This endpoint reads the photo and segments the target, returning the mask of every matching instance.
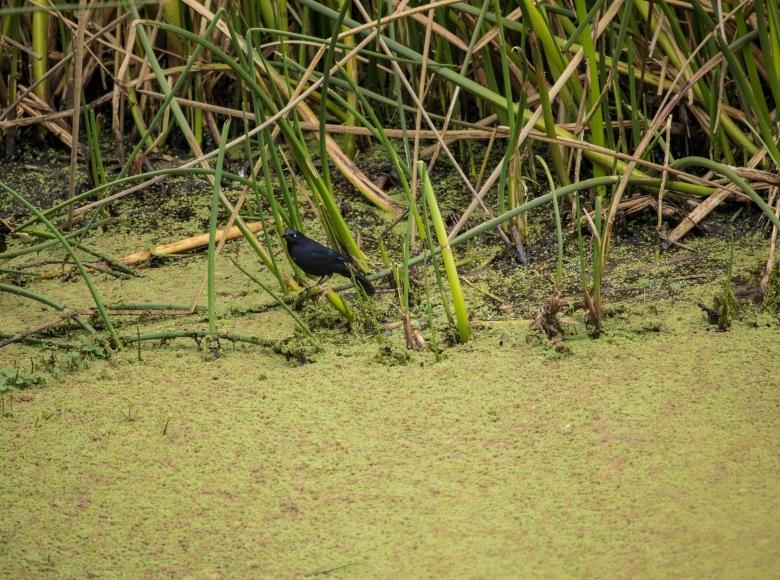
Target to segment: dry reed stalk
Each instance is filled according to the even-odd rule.
[[[120,262],[128,266],[141,264],[149,262],[154,257],[182,253],[202,248],[208,246],[209,234],[205,233],[167,244],[161,245],[149,250],[142,250],[121,258]],[[216,231],[217,238],[219,241],[236,239],[241,236],[241,230],[237,227],[232,227],[225,229]],[[247,229],[253,233],[259,232],[263,227],[262,222],[252,222],[246,224]]]

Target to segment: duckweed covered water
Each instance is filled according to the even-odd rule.
[[[574,339],[571,356],[553,360],[526,345],[523,332],[510,327],[481,330],[473,343],[450,350],[439,364],[422,355],[406,366],[386,367],[372,357],[379,348],[348,340],[309,365],[295,367],[255,349],[239,348],[208,364],[185,342],[146,350],[141,364],[130,350],[65,377],[56,385],[15,394],[12,412],[0,421],[2,492],[0,499],[0,564],[8,576],[299,576],[340,567],[333,575],[361,577],[434,576],[774,576],[780,559],[778,423],[780,356],[776,328],[739,328],[727,334],[708,331],[695,310],[662,308],[672,325],[663,331],[635,335],[627,322],[625,337],[604,340]]]
[[[223,357],[209,363],[191,340],[142,344],[141,361],[134,346],[103,360],[88,357],[65,364],[65,354],[18,343],[0,349],[0,366],[33,372],[54,356],[49,384],[5,394],[0,429],[0,568],[7,577],[294,577],[325,574],[336,577],[776,577],[780,564],[780,345],[777,319],[748,313],[727,334],[713,331],[694,301],[709,302],[722,283],[727,257],[725,240],[686,240],[699,253],[673,252],[652,260],[652,245],[616,244],[605,289],[612,314],[602,339],[589,339],[580,323],[566,341],[572,354],[562,357],[526,342],[527,319],[549,290],[552,259],[524,269],[499,261],[481,268],[490,245],[469,248],[462,271],[475,284],[465,288],[476,326],[475,341],[445,350],[439,363],[431,353],[404,355],[401,331],[347,330],[324,301],[303,312],[325,347],[301,366],[259,347],[223,345]],[[279,340],[295,335],[294,324],[281,309],[259,310],[269,299],[222,257],[218,262],[219,329]],[[123,281],[96,277],[105,302],[190,303],[206,269],[203,255],[141,270],[140,278]],[[201,231],[196,217],[173,233],[120,227],[100,237],[100,250],[114,257]],[[0,294],[0,329],[14,334],[44,324],[57,314],[15,296]],[[116,317],[121,334],[205,327],[204,314],[159,317]],[[82,282],[57,279],[31,281],[30,289],[82,310],[91,304]],[[740,239],[734,271],[749,279],[766,257],[766,239],[754,234]],[[224,251],[256,272],[256,261],[242,244],[230,243]],[[375,301],[379,324],[397,318],[387,293]],[[574,303],[577,273],[569,269],[563,296]]]

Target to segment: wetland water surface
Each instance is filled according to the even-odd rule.
[[[521,332],[509,329],[483,330],[472,344],[449,350],[443,362],[389,367],[375,357],[379,349],[354,340],[332,345],[315,363],[294,367],[254,349],[239,348],[208,364],[188,343],[144,350],[142,364],[128,351],[41,388],[15,394],[12,413],[0,422],[2,484],[0,532],[0,563],[8,576],[158,575],[297,576],[345,566],[334,574],[359,577],[474,576],[665,576],[772,577],[778,572],[780,537],[778,429],[780,354],[776,329],[738,329],[726,334],[703,329],[698,311],[677,309],[674,329],[631,338],[571,341],[572,355],[552,361],[527,346]]]
[[[640,264],[618,243],[608,291],[625,298],[602,338],[593,341],[582,331],[566,338],[572,354],[560,357],[526,342],[527,322],[492,321],[479,326],[471,343],[447,349],[438,363],[432,354],[413,354],[406,361],[399,329],[376,337],[333,324],[325,301],[307,307],[305,314],[325,346],[309,364],[298,365],[258,347],[224,345],[224,356],[208,363],[191,340],[144,344],[140,354],[131,346],[105,359],[65,360],[64,354],[17,343],[0,349],[0,367],[28,371],[54,356],[48,384],[5,394],[0,429],[0,571],[8,577],[158,576],[285,577],[321,574],[343,577],[431,577],[606,576],[775,577],[780,566],[780,344],[776,320],[750,316],[725,334],[712,331],[693,301],[710,301],[725,271],[725,242],[714,241],[693,258],[683,252]],[[206,269],[203,254],[142,270],[130,281],[96,277],[105,302],[190,303]],[[252,311],[269,299],[223,258],[218,261],[220,329],[279,340],[294,334],[294,324],[281,310]],[[549,287],[549,270],[507,268],[471,274],[473,283],[500,294],[511,312],[469,285],[466,293],[475,318],[528,317]],[[52,320],[53,313],[14,295],[1,294],[0,329],[19,333]],[[101,237],[101,251],[115,257],[183,236],[121,227]],[[118,320],[121,334],[206,326],[203,314]],[[75,308],[90,306],[82,281],[30,280],[28,288]],[[737,274],[752,271],[765,259],[765,239],[746,236],[734,261]],[[256,272],[256,261],[241,244],[229,244],[226,253]],[[393,319],[389,293],[375,301],[380,323]],[[199,234],[200,222],[177,228]]]

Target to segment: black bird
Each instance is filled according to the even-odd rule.
[[[307,237],[296,230],[288,230],[282,235],[286,242],[289,254],[295,264],[307,274],[321,277],[317,284],[321,284],[335,273],[348,278],[354,277],[357,282],[368,295],[373,295],[376,291],[367,278],[352,265],[352,258],[341,254]]]

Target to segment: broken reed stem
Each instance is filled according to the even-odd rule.
[[[72,88],[71,93],[73,114],[71,127],[72,143],[70,161],[70,171],[68,191],[68,199],[74,198],[78,173],[78,163],[80,120],[80,112],[81,108],[83,63],[85,47],[84,42],[85,31],[89,15],[87,7],[87,0],[79,0],[78,23],[76,39],[72,44],[75,55],[75,61],[72,71]],[[73,223],[73,206],[71,205],[68,212],[68,227]]]

